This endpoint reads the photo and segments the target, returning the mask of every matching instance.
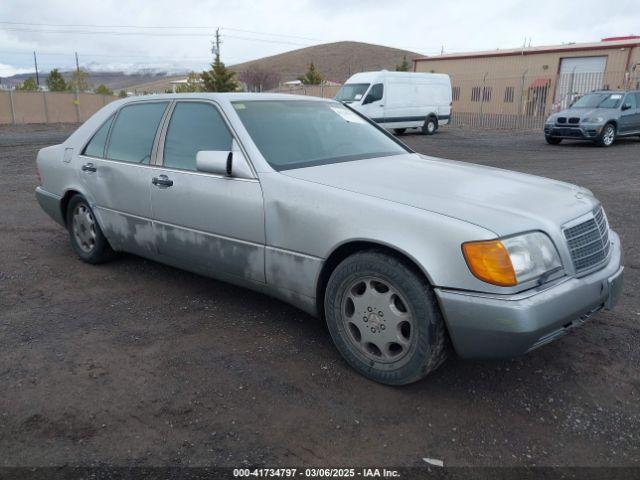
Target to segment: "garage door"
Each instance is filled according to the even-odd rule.
[[[598,56],[596,57],[579,57],[565,58],[561,59],[559,76],[555,101],[557,107],[562,108],[567,108],[571,103],[584,94],[603,87],[603,82],[607,59],[607,56]]]

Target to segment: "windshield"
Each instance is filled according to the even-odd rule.
[[[403,154],[409,151],[355,113],[339,103],[301,100],[297,101],[255,101],[233,102],[233,106],[253,141],[269,164],[276,170],[282,170],[377,157]]]
[[[582,97],[571,106],[574,108],[617,108],[622,100],[622,94],[598,93],[591,93],[593,94],[588,94]]]
[[[360,84],[345,84],[338,92],[334,98],[338,101],[344,102],[348,102],[357,101],[361,100],[363,96],[367,90],[370,84],[366,83],[362,83]]]

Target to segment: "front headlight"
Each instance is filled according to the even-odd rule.
[[[589,117],[582,119],[582,123],[593,124],[603,123],[604,122],[604,118],[602,117]]]
[[[463,254],[471,272],[478,278],[488,283],[501,286],[514,286],[539,277],[562,266],[558,253],[550,239],[543,232],[533,232],[500,240],[469,242],[462,245]]]

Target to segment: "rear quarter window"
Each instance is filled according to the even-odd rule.
[[[114,116],[112,115],[98,130],[93,136],[85,148],[83,152],[84,155],[95,157],[103,157],[106,142],[109,130],[113,121]]]

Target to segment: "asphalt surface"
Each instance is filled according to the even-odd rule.
[[[617,309],[601,313],[569,335],[526,356],[512,360],[475,362],[452,359],[424,381],[400,389],[378,385],[356,374],[339,357],[322,322],[271,298],[129,255],[100,266],[85,265],[73,255],[66,233],[40,210],[32,193],[37,182],[33,162],[38,149],[64,140],[73,126],[0,126],[0,465],[134,465],[421,466],[425,457],[444,460],[445,465],[476,466],[640,466],[640,232],[637,219],[640,206],[640,139],[625,140],[607,150],[568,141],[557,147],[548,146],[540,133],[484,132],[444,128],[435,136],[406,135],[402,138],[416,150],[428,154],[512,169],[576,183],[590,188],[602,200],[612,226],[621,235],[626,257],[626,286]]]

